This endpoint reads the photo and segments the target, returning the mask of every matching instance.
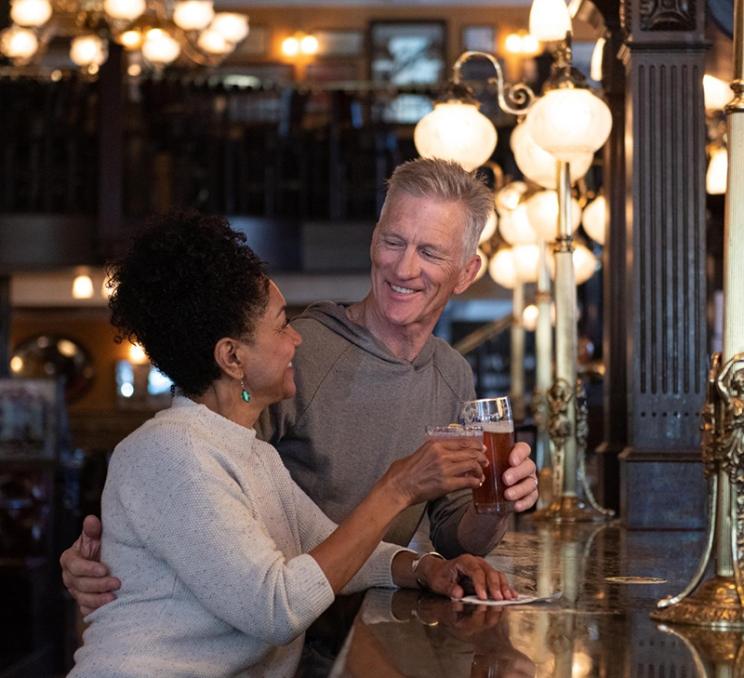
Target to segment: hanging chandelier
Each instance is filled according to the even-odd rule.
[[[199,65],[217,65],[248,35],[248,18],[245,14],[215,11],[211,0],[58,0],[11,0],[10,9],[11,25],[0,32],[0,53],[16,67],[39,62],[53,37],[70,38],[69,55],[72,62],[92,76],[107,59],[110,41],[121,45],[134,61],[140,61],[158,71],[179,59]]]

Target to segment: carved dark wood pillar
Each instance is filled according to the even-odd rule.
[[[699,414],[704,400],[706,365],[704,204],[705,194],[705,131],[702,80],[704,65],[704,3],[700,0],[622,0],[621,19],[626,38],[622,55],[627,81],[625,120],[626,200],[625,289],[613,289],[613,303],[621,306],[624,322],[624,342],[612,349],[626,352],[627,446],[620,456],[621,485],[620,499],[623,522],[630,528],[688,528],[704,526],[704,482],[699,459]]]
[[[624,35],[621,29],[617,2],[605,2],[602,7],[604,22],[608,35],[603,57],[603,84],[605,96],[613,116],[612,132],[603,150],[603,191],[608,204],[609,230],[603,252],[603,361],[605,366],[604,389],[604,441],[597,450],[599,465],[598,499],[602,505],[619,511],[620,485],[618,456],[627,445],[627,377],[626,354],[622,348],[625,342],[626,308],[617,300],[622,298],[626,275],[626,228],[625,205],[626,201],[625,178],[625,68],[618,55],[624,42]]]
[[[10,334],[11,328],[12,312],[10,292],[10,285],[11,279],[9,275],[0,275],[0,378],[9,376],[10,372],[9,366],[11,355]]]

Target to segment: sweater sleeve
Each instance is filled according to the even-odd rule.
[[[300,532],[300,538],[303,551],[308,552],[329,537],[337,527],[287,474],[287,480],[291,483]],[[381,542],[375,549],[365,563],[340,592],[344,594],[352,593],[372,587],[394,587],[392,576],[392,561],[397,553],[405,549],[397,545]]]
[[[168,483],[169,478],[158,477],[159,492],[138,491],[136,481],[122,488],[120,499],[143,528],[141,537],[148,548],[167,563],[202,604],[216,616],[245,633],[276,645],[286,644],[305,630],[334,599],[332,588],[316,561],[307,554],[287,559],[253,515],[237,482],[228,482],[201,470],[199,474],[188,474],[179,482]]]

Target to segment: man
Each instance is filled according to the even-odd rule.
[[[460,401],[475,398],[469,363],[432,332],[450,297],[464,292],[473,281],[481,263],[476,251],[479,235],[494,205],[490,190],[455,163],[420,158],[402,165],[394,171],[371,245],[371,291],[363,301],[347,306],[327,302],[310,306],[293,324],[304,339],[295,356],[297,396],[266,411],[259,425],[259,435],[275,445],[298,485],[336,522],[348,514],[395,459],[406,456],[423,443],[425,425],[456,422]],[[506,516],[475,514],[469,491],[445,496],[428,506],[433,545],[447,557],[464,552],[485,554],[504,536]],[[61,556],[64,582],[85,613],[112,599],[118,582],[98,560],[100,526],[96,518],[88,517],[81,538]],[[520,443],[510,453],[510,468],[505,472],[506,496],[522,512],[537,501],[537,480],[528,445]],[[420,505],[403,512],[386,536],[386,540],[408,544],[427,507]]]

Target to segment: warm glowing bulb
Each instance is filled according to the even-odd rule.
[[[526,210],[530,223],[540,238],[549,242],[556,240],[558,233],[558,224],[559,212],[558,195],[556,191],[544,190],[533,194],[526,202]],[[571,197],[571,233],[576,230],[581,220],[581,209],[577,200]]]
[[[118,36],[118,41],[126,50],[138,50],[142,45],[144,38],[141,32],[135,29],[131,29],[125,31]]]
[[[142,69],[140,65],[136,63],[130,64],[127,68],[127,73],[130,77],[135,78],[140,76],[142,72]]]
[[[91,277],[86,274],[76,275],[73,281],[72,292],[73,299],[90,299],[93,295],[93,283]]]
[[[488,269],[490,277],[499,285],[507,289],[513,289],[519,281],[512,251],[512,248],[500,248],[491,259]]]
[[[210,28],[222,34],[227,41],[235,44],[241,41],[247,36],[249,31],[248,18],[245,14],[222,12],[215,14]]]
[[[92,34],[76,36],[71,42],[70,51],[70,57],[73,62],[79,66],[84,67],[95,65],[99,66],[105,62],[108,55],[107,44],[98,35]]]
[[[10,361],[10,368],[12,372],[16,373],[20,373],[24,367],[24,363],[23,359],[19,356],[14,356]]]
[[[584,229],[589,236],[596,242],[602,246],[605,242],[607,226],[607,205],[605,197],[600,195],[587,205],[583,210],[582,219]]]
[[[136,19],[144,13],[146,9],[146,0],[104,0],[104,11],[110,18],[126,21],[132,21]]]
[[[703,78],[703,84],[705,107],[708,111],[722,110],[733,99],[733,92],[728,84],[722,80],[711,75],[705,74]]]
[[[282,44],[281,48],[284,55],[288,57],[292,57],[296,56],[299,52],[300,48],[299,40],[294,36],[290,36],[285,38]]]
[[[563,40],[568,32],[572,31],[571,18],[566,3],[562,0],[533,0],[529,16],[529,33],[539,40],[545,42]]]
[[[128,352],[130,362],[136,364],[145,364],[148,360],[147,356],[143,348],[140,344],[136,343],[132,343],[129,347]]]
[[[537,281],[539,270],[539,246],[536,244],[521,244],[512,248],[515,267],[517,275],[520,281],[526,283],[533,283]]]
[[[52,14],[52,7],[49,0],[15,0],[11,3],[10,16],[12,21],[20,26],[29,27],[37,27],[46,23],[50,18]]]
[[[522,324],[525,330],[530,331],[535,331],[539,314],[539,310],[537,306],[533,304],[530,304],[523,309],[522,318]]]
[[[485,225],[482,231],[479,238],[479,244],[485,243],[490,240],[496,231],[497,225],[497,219],[495,211],[491,211],[489,215]]]
[[[213,2],[210,0],[183,0],[176,3],[174,8],[173,17],[174,22],[182,29],[186,31],[192,31],[201,30],[207,27],[214,18],[214,13]]]
[[[508,184],[498,191],[495,197],[495,205],[499,214],[502,215],[517,208],[523,195],[528,189],[527,185],[523,182],[519,181],[513,181]]]
[[[38,48],[38,40],[33,31],[15,26],[13,26],[0,32],[0,51],[11,60],[22,61],[26,61],[32,57],[36,52]]]
[[[606,44],[606,40],[604,37],[600,37],[595,44],[591,57],[590,66],[590,78],[598,82],[602,82],[603,59],[604,51]]]
[[[508,243],[512,245],[517,245],[535,243],[537,240],[537,235],[535,230],[532,226],[528,216],[528,212],[524,203],[520,203],[513,211],[506,212],[502,215],[499,227],[499,231],[503,239]]]
[[[471,171],[483,165],[491,156],[496,147],[497,135],[494,125],[487,117],[480,113],[476,105],[454,100],[436,104],[433,111],[424,116],[417,124],[414,130],[414,141],[416,149],[421,156],[427,158],[438,158],[458,162],[466,171]]]
[[[317,53],[319,45],[317,38],[313,35],[306,35],[301,38],[300,43],[300,51],[304,54],[309,55],[313,55]]]
[[[576,284],[580,285],[588,281],[594,274],[597,269],[598,260],[591,250],[582,243],[574,243],[574,249],[572,257],[574,267]]]
[[[717,147],[712,151],[710,160],[706,175],[706,192],[713,195],[725,194],[727,186],[728,162],[727,150],[722,147]]]
[[[61,339],[57,341],[57,349],[60,354],[67,357],[73,357],[77,352],[77,348],[75,344],[71,341],[67,339]]]
[[[520,54],[522,47],[522,41],[521,36],[517,33],[510,33],[506,38],[504,44],[506,51],[515,54]]]
[[[166,65],[174,61],[180,53],[180,44],[165,31],[154,27],[147,32],[142,48],[143,56],[152,63],[158,65]]]
[[[213,29],[208,29],[200,33],[197,43],[200,48],[207,53],[220,56],[228,53],[233,50],[233,45],[225,39],[222,34]]]

